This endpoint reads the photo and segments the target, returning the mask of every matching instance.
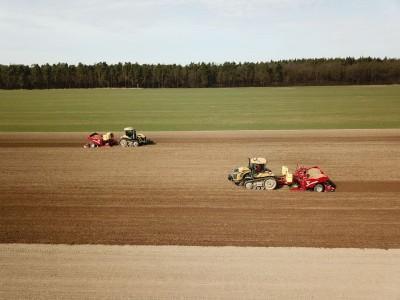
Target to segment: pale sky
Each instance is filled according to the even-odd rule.
[[[102,61],[108,62],[171,63],[186,64],[191,62],[258,61],[297,58],[364,56],[400,58],[400,0],[363,1],[327,0],[189,0],[85,0],[54,1],[46,0],[0,0],[0,64],[20,63],[24,64],[65,62],[75,64],[79,62],[90,64]]]

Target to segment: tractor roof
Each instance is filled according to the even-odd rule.
[[[251,158],[250,161],[250,163],[255,164],[266,164],[266,159],[264,158]]]
[[[125,126],[124,131],[128,131],[133,130],[135,129],[132,127],[126,127]]]

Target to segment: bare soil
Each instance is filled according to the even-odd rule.
[[[235,247],[130,246],[78,245],[48,245],[4,244],[0,247],[0,299],[7,299],[400,299],[400,250],[360,249],[271,248]]]
[[[86,133],[9,133],[0,135],[0,243],[126,244],[143,245],[165,245],[319,247],[400,248],[400,130],[311,130],[305,131],[160,132],[147,133],[158,144],[132,149],[113,148],[83,149]],[[297,164],[318,165],[329,174],[339,189],[334,193],[291,192],[286,189],[269,192],[239,189],[227,180],[227,175],[233,168],[247,163],[247,157],[266,156],[271,169],[279,174],[282,163],[293,170]]]

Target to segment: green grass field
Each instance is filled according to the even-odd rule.
[[[400,128],[400,86],[349,86],[339,87],[328,87],[253,88],[211,89],[138,89],[46,90],[22,90],[10,91],[0,90],[0,131],[29,131],[33,132],[72,131],[121,131],[124,126],[130,125],[144,131],[181,130],[223,130],[252,129],[326,129],[359,128]]]

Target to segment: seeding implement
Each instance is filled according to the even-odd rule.
[[[298,166],[294,173],[290,174],[287,167],[283,166],[282,169],[282,175],[279,179],[279,183],[282,185],[288,185],[292,191],[307,191],[309,190],[317,192],[332,192],[336,190],[336,186],[333,182],[318,166],[308,167],[302,166]]]
[[[118,144],[118,143],[114,138],[114,134],[110,132],[108,132],[104,134],[100,134],[95,132],[91,134],[87,137],[88,143],[84,145],[84,148],[94,148],[106,146],[113,146]]]

